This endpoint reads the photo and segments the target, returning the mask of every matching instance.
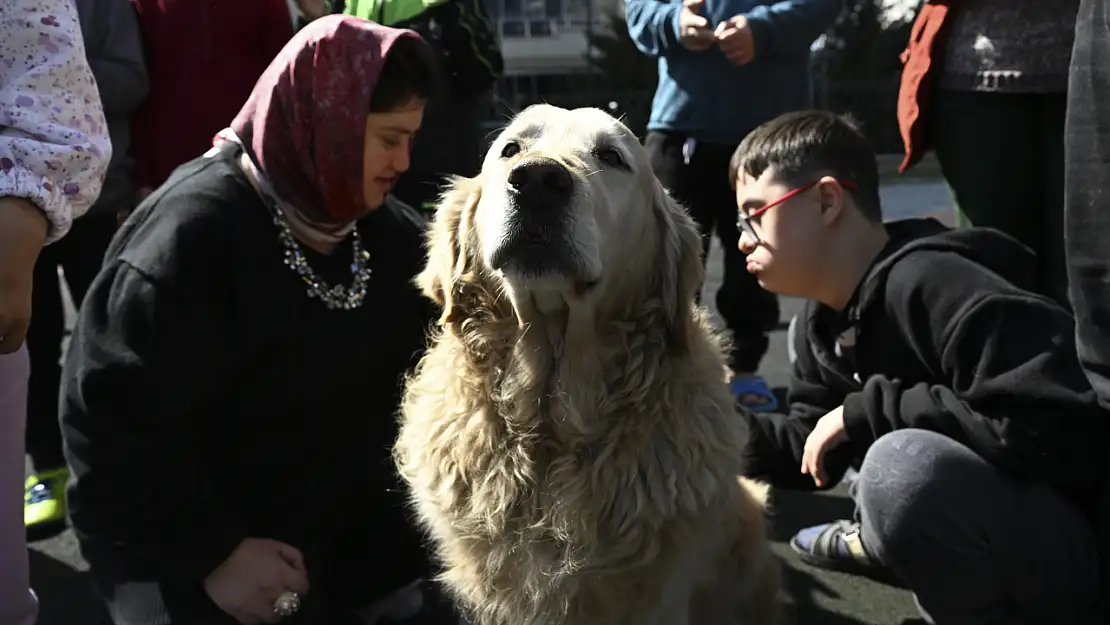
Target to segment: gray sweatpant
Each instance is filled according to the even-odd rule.
[[[925,430],[905,429],[882,436],[870,447],[853,488],[864,546],[870,554],[900,576],[911,587],[926,618],[938,625],[1074,625],[1098,623],[1099,572],[1095,538],[1089,521],[1073,505],[1048,486],[1018,481],[998,471],[969,448],[947,437]]]

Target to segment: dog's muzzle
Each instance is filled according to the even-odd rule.
[[[575,190],[575,181],[570,171],[555,159],[537,156],[523,159],[510,170],[507,180],[507,191],[509,202],[503,238],[491,255],[490,262],[494,269],[512,269],[526,275],[536,276],[555,273],[571,276],[577,272],[576,255],[568,240],[567,226]]]

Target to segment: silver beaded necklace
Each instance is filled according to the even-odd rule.
[[[238,136],[232,129],[227,128],[218,135],[222,139],[233,142],[243,151],[238,161],[263,199],[271,214],[272,221],[277,228],[284,249],[284,264],[294,271],[307,286],[307,297],[319,299],[328,310],[355,310],[363,304],[372,272],[368,264],[371,255],[363,249],[360,232],[356,226],[351,232],[353,257],[350,269],[353,278],[351,286],[329,285],[311,268],[300,244],[294,236],[286,218],[274,195],[266,178],[261,172]]]
[[[307,296],[318,299],[330,310],[352,310],[360,307],[364,301],[372,271],[368,264],[371,255],[362,248],[361,237],[357,228],[351,232],[353,258],[350,268],[353,279],[350,288],[338,284],[329,286],[309,265],[300,244],[296,239],[282,213],[276,206],[271,205],[272,219],[279,232],[279,237],[284,247],[284,264],[292,269],[307,286]]]

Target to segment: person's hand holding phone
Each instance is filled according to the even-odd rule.
[[[294,592],[301,596],[308,592],[309,585],[302,554],[292,546],[271,539],[248,538],[243,540],[229,557],[204,580],[204,588],[209,597],[219,608],[245,625],[256,625],[260,623],[278,623],[282,617],[275,612],[274,604],[283,593]]]
[[[742,66],[753,61],[755,54],[755,42],[749,22],[744,15],[737,15],[725,22],[720,23],[714,33],[715,40],[728,59],[737,66]]]
[[[691,51],[700,52],[706,50],[715,43],[714,34],[710,28],[708,19],[700,14],[704,9],[704,0],[684,0],[679,17],[679,24],[680,44]]]

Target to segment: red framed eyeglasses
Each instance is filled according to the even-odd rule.
[[[782,205],[789,200],[811,189],[821,182],[820,178],[794,189],[773,201],[768,203],[746,215],[742,212],[738,213],[737,227],[740,233],[747,236],[757,243],[761,242],[752,221],[776,206]],[[844,188],[853,191],[857,189],[857,185],[851,181],[837,179],[838,184]]]

